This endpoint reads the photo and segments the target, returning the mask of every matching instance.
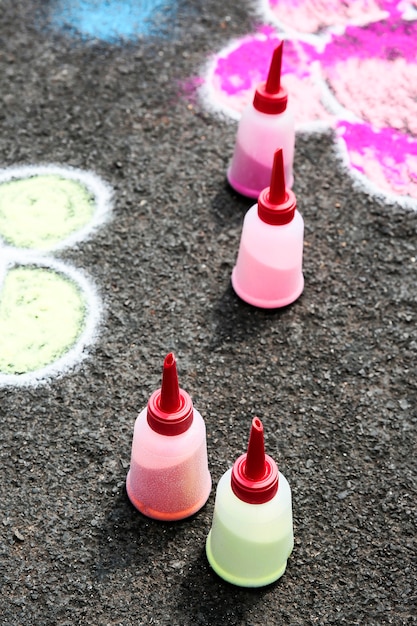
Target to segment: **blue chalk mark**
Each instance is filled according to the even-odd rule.
[[[51,23],[54,27],[62,29],[70,29],[75,31],[85,38],[93,38],[111,42],[122,39],[127,40],[133,39],[140,35],[147,36],[157,34],[158,30],[158,22],[163,18],[163,28],[167,26],[167,17],[172,16],[176,0],[57,0],[51,14]]]

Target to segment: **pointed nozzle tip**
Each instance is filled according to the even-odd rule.
[[[240,456],[235,462],[232,469],[231,480],[231,488],[235,495],[242,501],[252,504],[259,504],[264,503],[272,499],[275,495],[278,489],[279,476],[278,467],[271,457],[265,454],[263,425],[260,419],[255,417],[252,421],[247,453]]]
[[[264,436],[263,424],[258,417],[253,417],[247,451],[245,470],[245,474],[248,479],[254,481],[261,480],[265,474],[265,459]]]
[[[269,195],[269,200],[272,204],[279,205],[284,203],[287,195],[286,191],[283,152],[282,147],[274,152],[274,158],[271,176],[271,181]]]
[[[272,58],[265,87],[265,91],[270,94],[275,94],[279,92],[281,85],[281,72],[282,62],[283,44],[283,40],[274,50]]]
[[[176,362],[175,356],[173,352],[169,352],[171,353],[167,354],[164,360],[164,364],[163,365],[164,369],[167,368],[172,367]]]
[[[169,353],[164,359],[161,388],[154,391],[148,400],[147,411],[147,421],[151,428],[156,432],[163,435],[178,435],[186,431],[192,425],[194,412],[192,400],[188,393],[179,387],[176,360],[173,353]]]
[[[272,225],[283,225],[289,223],[294,217],[297,203],[295,195],[291,190],[286,188],[285,181],[285,173],[283,153],[282,147],[275,152],[271,176],[271,182],[270,186],[262,190],[258,199],[258,214],[261,220]]]
[[[253,103],[255,109],[266,114],[278,114],[284,112],[287,107],[288,94],[286,90],[281,84],[281,76],[283,45],[283,41],[274,49],[266,81],[261,82],[256,88]]]
[[[163,366],[162,381],[160,399],[160,409],[167,413],[174,413],[180,408],[180,394],[175,356],[171,351],[165,358]]]

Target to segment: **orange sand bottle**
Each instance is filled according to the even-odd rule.
[[[170,352],[164,360],[162,380],[162,386],[150,396],[147,407],[137,416],[134,428],[130,469],[127,476],[126,485],[127,493],[133,505],[146,516],[160,520],[170,521],[183,519],[196,513],[206,502],[211,490],[211,479],[208,467],[205,424],[201,415],[193,406],[191,398],[187,392],[179,388],[175,356]]]

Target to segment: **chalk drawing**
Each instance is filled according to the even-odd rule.
[[[52,4],[50,21],[53,27],[60,29],[66,29],[88,39],[98,39],[114,43],[120,40],[131,40],[141,35],[146,36],[158,34],[161,30],[166,29],[175,14],[175,2],[171,0],[56,0]]]
[[[361,25],[385,19],[389,14],[385,7],[393,2],[370,0],[322,0],[262,0],[258,6],[258,11],[267,22],[274,24],[281,30],[303,33],[318,33],[330,30],[336,30],[349,24]]]
[[[279,35],[270,27],[263,27],[256,33],[234,41],[210,60],[202,83],[199,90],[206,105],[214,111],[238,120],[243,109],[253,97],[254,87],[266,78],[273,51],[281,39],[285,38],[285,52],[282,64],[282,80],[288,90],[293,108],[298,130],[319,130],[334,121],[334,115],[326,109],[322,103],[321,89],[317,66],[311,64],[309,55],[305,51],[312,47],[307,40],[303,43],[301,39],[287,39],[285,35]]]
[[[91,172],[49,165],[4,169],[0,174],[0,385],[23,385],[37,383],[63,372],[77,363],[87,355],[87,349],[95,339],[103,308],[95,286],[80,270],[50,255],[89,236],[110,216],[112,192],[109,187]]]
[[[254,6],[267,23],[255,32],[233,41],[208,61],[198,90],[205,105],[214,112],[238,121],[242,110],[252,98],[255,85],[266,78],[272,52],[280,39],[285,39],[282,79],[288,90],[294,109],[298,134],[332,129],[335,134],[335,144],[350,174],[371,192],[417,210],[417,3],[410,2],[362,0],[343,2],[319,0],[263,0]]]

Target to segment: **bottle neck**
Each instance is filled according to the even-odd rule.
[[[266,92],[266,81],[257,86],[253,101],[253,105],[255,109],[263,113],[271,115],[275,115],[283,113],[287,109],[288,95],[286,89],[281,86],[278,92],[273,94]]]
[[[233,466],[231,476],[231,487],[234,494],[242,501],[252,504],[262,504],[271,500],[276,494],[278,490],[279,478],[279,473],[278,468],[275,462],[269,455],[265,455],[265,460],[264,473],[262,477],[256,480],[252,480],[246,476],[246,463],[247,455],[245,454],[236,460]]]
[[[277,205],[270,202],[270,188],[268,187],[261,192],[258,199],[258,217],[264,222],[271,225],[284,225],[292,221],[295,215],[296,207],[296,198],[294,193],[290,190],[286,188],[285,200],[282,204]]]
[[[174,412],[170,413],[161,409],[160,401],[161,397],[161,388],[153,393],[149,399],[147,407],[147,420],[150,427],[156,432],[163,435],[172,436],[181,434],[189,429],[193,421],[193,416],[194,412],[191,398],[186,391],[179,389],[179,395],[180,403],[178,409]]]

